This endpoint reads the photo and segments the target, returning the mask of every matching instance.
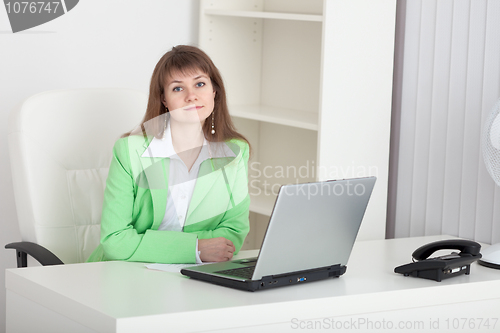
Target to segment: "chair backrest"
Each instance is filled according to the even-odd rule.
[[[43,92],[27,99],[9,117],[9,147],[14,190],[19,224],[22,240],[40,244],[54,253],[65,263],[84,262],[99,243],[100,235],[100,222],[104,189],[112,154],[113,144],[121,135],[137,126],[145,113],[147,102],[147,95],[138,91],[127,89],[75,89]]]

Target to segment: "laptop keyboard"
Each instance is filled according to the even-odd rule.
[[[250,279],[252,278],[255,267],[256,266],[249,266],[251,267],[247,267],[232,269],[228,270],[218,271],[216,273],[228,275],[242,278],[246,279]]]

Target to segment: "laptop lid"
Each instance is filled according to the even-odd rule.
[[[264,276],[277,275],[335,265],[346,265],[349,257],[377,177],[363,178],[285,185],[280,188],[270,220],[261,248],[252,279],[259,280]]]
[[[375,183],[376,177],[339,180],[300,184],[284,185],[280,189],[258,257],[252,259],[239,259],[186,268],[181,270],[182,274],[195,278],[241,289],[252,290],[261,289],[260,284],[253,283],[263,278],[293,276],[299,272],[316,272],[316,279],[343,274]],[[253,274],[246,279],[239,274],[243,268],[253,268]],[[230,280],[247,282],[245,284],[236,284]],[[332,275],[334,265],[339,271]],[[280,282],[271,287],[281,286]]]

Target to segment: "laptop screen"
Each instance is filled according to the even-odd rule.
[[[346,265],[352,249],[371,194],[377,177],[362,178],[287,185],[281,186],[270,220],[252,279],[257,280],[267,275],[275,275],[339,264]]]

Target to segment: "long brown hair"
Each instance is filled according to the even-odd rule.
[[[205,121],[202,129],[206,139],[211,142],[223,142],[232,139],[239,139],[249,143],[245,137],[236,131],[235,127],[229,114],[226,98],[226,94],[222,78],[219,71],[207,54],[197,47],[185,45],[178,45],[162,56],[155,67],[151,78],[149,96],[146,112],[141,122],[141,131],[132,131],[124,134],[123,137],[144,132],[144,124],[154,119],[164,119],[166,110],[162,102],[162,96],[164,93],[164,86],[166,78],[172,74],[177,72],[185,74],[200,70],[206,74],[211,80],[212,85],[216,93],[214,100],[214,122],[215,134],[211,134],[212,126],[211,121]],[[159,138],[163,137],[164,121],[157,121],[153,133],[155,137]]]

